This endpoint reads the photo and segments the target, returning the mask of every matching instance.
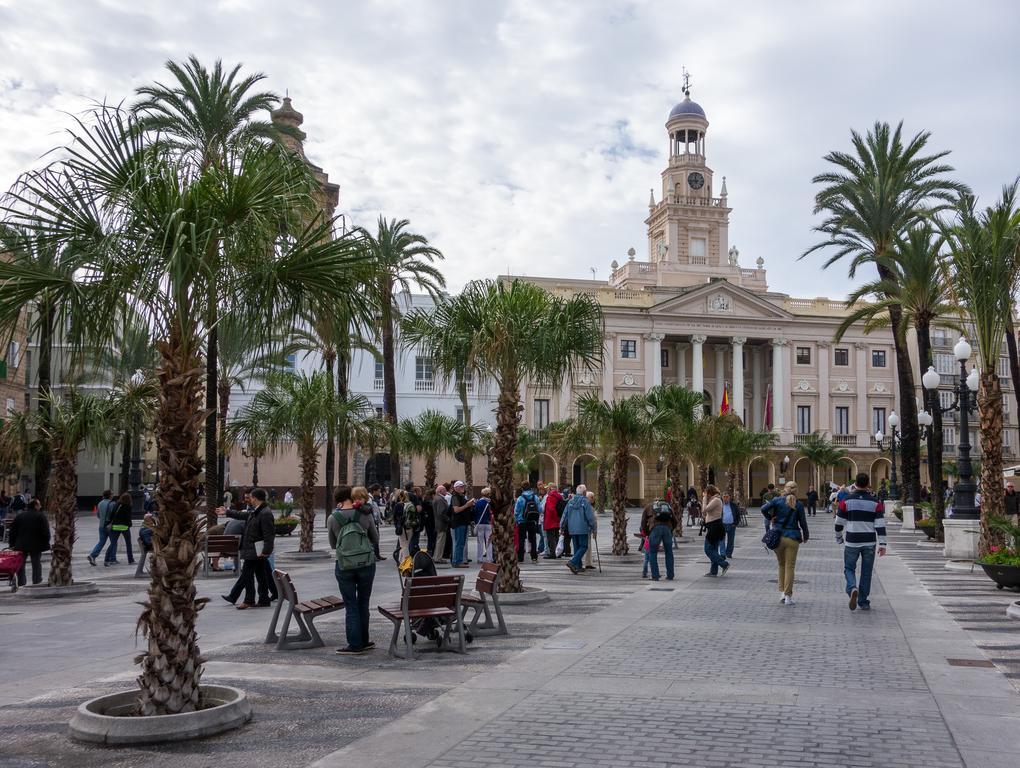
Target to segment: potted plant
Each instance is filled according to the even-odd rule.
[[[929,540],[939,541],[939,531],[937,521],[932,518],[925,518],[916,522],[915,527],[919,530],[925,533]]]
[[[275,533],[279,536],[289,536],[295,529],[299,523],[299,520],[295,517],[288,515],[287,515],[274,519]]]
[[[979,558],[977,562],[988,576],[996,583],[998,589],[1009,588],[1020,591],[1020,551],[1017,546],[1020,541],[1020,527],[1001,517],[990,517],[988,526],[1006,533],[1007,546],[991,546],[989,553]]]

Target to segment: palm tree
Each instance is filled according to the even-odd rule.
[[[526,381],[540,385],[558,386],[578,369],[592,370],[601,364],[604,327],[601,309],[593,297],[582,293],[567,300],[556,297],[534,284],[514,279],[508,282],[477,281],[466,285],[460,307],[464,315],[461,327],[473,328],[469,368],[494,382],[498,391],[495,432],[491,454],[489,483],[493,490],[494,530],[494,548],[500,571],[500,587],[508,593],[522,590],[513,542],[513,472],[522,409],[520,401],[521,386]],[[424,327],[418,333],[417,341],[427,338]],[[442,334],[442,328],[432,328],[428,333]]]
[[[465,426],[462,421],[434,409],[426,409],[413,419],[403,419],[398,423],[397,430],[399,448],[411,454],[423,457],[425,465],[424,483],[426,488],[435,487],[437,476],[437,460],[441,454],[454,454],[464,443],[478,439],[480,428],[476,425]]]
[[[716,448],[719,463],[727,472],[727,484],[726,489],[738,503],[743,502],[745,469],[747,463],[757,455],[775,443],[777,436],[772,432],[759,432],[746,429],[739,418],[731,414],[723,414],[719,419],[721,428]]]
[[[379,313],[379,325],[381,329],[384,372],[384,415],[393,425],[398,422],[395,383],[395,321],[399,319],[402,308],[396,304],[395,295],[399,292],[409,293],[413,284],[434,298],[445,285],[445,279],[432,262],[443,257],[439,250],[431,246],[423,235],[408,231],[409,220],[388,220],[380,215],[374,235],[362,227],[355,230],[364,238],[374,273],[372,288]],[[398,451],[391,446],[390,456],[391,480],[396,488],[400,485],[400,465]]]
[[[817,474],[816,485],[820,487],[827,473],[826,470],[830,470],[834,467],[843,459],[849,456],[849,452],[842,448],[838,447],[822,433],[817,431],[802,438],[796,447],[797,452],[812,462]]]
[[[923,155],[931,133],[921,132],[904,144],[901,123],[892,130],[888,123],[877,122],[865,137],[852,130],[853,153],[832,151],[824,157],[836,169],[814,176],[813,183],[824,185],[816,194],[814,212],[825,214],[825,220],[814,229],[826,235],[826,239],[807,250],[800,258],[819,250],[831,248],[836,251],[825,263],[826,268],[845,257],[850,257],[849,277],[854,278],[858,267],[873,263],[881,280],[893,280],[894,276],[884,258],[891,254],[897,241],[913,225],[950,205],[967,187],[944,178],[953,168],[940,162],[949,152],[945,151]],[[918,430],[914,377],[906,344],[901,336],[894,333],[901,418],[903,482],[908,500],[919,498],[920,474]],[[901,308],[896,304],[888,307],[893,328],[902,326]]]
[[[68,359],[60,359],[61,370],[53,371],[53,350],[58,341],[64,341],[67,349],[76,350],[75,339],[81,335],[82,312],[91,287],[74,278],[80,260],[54,241],[40,236],[29,227],[0,223],[0,251],[8,255],[0,262],[0,339],[9,336],[25,318],[26,308],[33,308],[27,315],[27,334],[38,342],[38,355],[36,361],[37,407],[42,425],[48,422],[54,374],[62,384],[81,368],[85,354],[75,354]],[[49,446],[43,442],[38,444],[32,454],[36,496],[47,506],[48,481],[53,459]]]
[[[640,450],[651,445],[666,424],[675,423],[674,413],[649,408],[644,398],[637,395],[609,402],[602,400],[598,394],[589,392],[581,395],[577,400],[578,420],[586,430],[609,449],[613,456],[612,487],[613,517],[613,555],[625,555],[628,551],[626,507],[627,494],[628,466],[631,450]]]
[[[1013,300],[1020,277],[1016,269],[1020,214],[1017,197],[1020,183],[1019,179],[1003,189],[998,203],[979,212],[972,196],[964,196],[958,203],[955,222],[945,230],[953,269],[953,285],[960,303],[973,323],[979,356],[979,388],[977,400],[979,409],[981,452],[981,553],[985,555],[994,544],[1001,544],[1001,532],[990,527],[987,520],[1004,515],[1002,471],[1003,410],[1001,386],[997,370],[1007,319],[1013,311]]]
[[[893,310],[898,307],[900,311],[900,325],[892,330],[904,344],[909,327],[915,328],[921,371],[934,364],[930,328],[937,318],[942,325],[960,329],[960,323],[952,319],[960,314],[959,305],[951,294],[947,260],[943,252],[945,239],[929,221],[921,221],[911,226],[904,235],[896,238],[894,248],[886,255],[876,260],[891,277],[868,282],[853,292],[846,303],[853,310],[837,329],[837,342],[855,324],[863,322],[865,333],[890,323]],[[929,477],[933,489],[942,487],[942,415],[937,392],[924,390],[924,405],[934,419],[927,438]],[[934,499],[935,517],[939,526],[944,515],[944,500],[938,492]],[[861,302],[867,296],[869,301]]]
[[[156,498],[161,512],[154,534],[155,557],[149,591],[138,626],[149,640],[141,656],[139,713],[149,715],[194,711],[200,706],[201,654],[197,646],[196,617],[203,603],[197,598],[194,581],[203,522],[195,514],[203,464],[200,454],[201,423],[204,417],[202,353],[210,332],[206,311],[208,295],[217,294],[224,310],[243,304],[249,313],[253,335],[263,334],[315,298],[341,300],[347,287],[345,271],[362,256],[352,239],[332,240],[335,222],[316,211],[314,178],[306,164],[278,146],[246,145],[231,155],[223,170],[183,163],[140,130],[136,118],[116,108],[103,107],[78,121],[57,165],[24,175],[0,205],[14,224],[27,228],[44,243],[54,243],[75,263],[71,272],[88,300],[75,316],[81,325],[80,348],[93,349],[109,342],[110,331],[123,313],[126,299],[151,322],[159,356],[159,401],[155,422],[160,480]],[[52,286],[50,276],[0,267],[0,296],[28,299]],[[222,240],[239,246],[220,250],[216,269],[209,268],[209,244]],[[248,299],[253,287],[258,287],[258,301]]]
[[[702,394],[674,384],[665,384],[652,388],[647,395],[648,405],[654,410],[662,413],[664,417],[655,421],[662,425],[655,437],[655,442],[659,447],[665,460],[667,480],[672,491],[671,502],[674,512],[674,518],[682,522],[681,507],[684,501],[678,489],[682,487],[679,480],[681,465],[689,454],[690,437],[702,407],[704,398]]]
[[[164,64],[172,77],[171,84],[154,83],[137,89],[138,100],[133,107],[140,129],[151,136],[184,162],[195,164],[200,170],[213,169],[223,173],[232,158],[249,145],[278,141],[282,135],[292,135],[292,127],[254,118],[257,113],[273,110],[280,98],[272,92],[254,90],[266,77],[262,72],[240,76],[240,63],[228,71],[218,59],[210,70],[192,54],[184,64],[169,60]],[[205,302],[205,323],[208,329],[206,343],[206,383],[205,403],[208,410],[205,425],[205,491],[207,500],[219,499],[221,493],[220,448],[217,437],[219,348],[218,306],[221,287],[218,280],[211,280]],[[222,231],[206,244],[207,269],[217,271],[221,246],[238,247]],[[208,503],[207,510],[209,524],[215,524],[214,503]]]
[[[46,509],[53,519],[53,536],[48,584],[52,586],[68,586],[72,584],[72,552],[74,543],[77,500],[77,471],[78,451],[86,442],[97,448],[107,448],[115,444],[120,410],[124,404],[118,400],[72,391],[65,396],[46,395],[51,399],[47,411],[23,412],[15,415],[0,424],[0,444],[23,444],[34,439],[47,446],[53,461]]]
[[[574,417],[563,420],[551,422],[544,429],[544,441],[556,458],[559,469],[557,481],[560,488],[566,487],[572,480],[568,476],[568,461],[571,456],[576,456],[589,448],[590,439]]]
[[[370,413],[370,404],[362,395],[355,395],[341,401],[332,390],[331,382],[320,372],[301,374],[280,373],[269,376],[266,389],[259,391],[228,426],[231,443],[237,434],[249,434],[260,429],[269,452],[278,453],[295,446],[299,458],[301,477],[301,528],[299,552],[312,552],[313,546],[315,487],[318,474],[318,455],[331,424],[340,425],[347,430],[353,430]]]

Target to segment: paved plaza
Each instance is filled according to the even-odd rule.
[[[234,611],[216,596],[228,588],[230,577],[201,578],[200,593],[212,599],[198,622],[207,663],[204,681],[241,686],[252,698],[256,715],[249,725],[233,733],[181,745],[118,749],[70,743],[65,724],[83,699],[133,685],[134,627],[142,587],[126,569],[90,569],[82,558],[77,573],[98,578],[103,590],[91,599],[47,603],[0,596],[0,730],[4,735],[0,766],[319,766],[475,768],[493,765],[556,768],[599,766],[691,766],[749,768],[764,766],[895,766],[1016,768],[1020,751],[1020,643],[1003,610],[1011,595],[997,592],[984,575],[946,572],[940,552],[916,545],[921,535],[893,530],[890,555],[878,562],[872,613],[849,613],[842,592],[841,560],[827,517],[810,518],[814,537],[799,553],[795,606],[780,606],[773,556],[759,545],[760,527],[740,528],[732,570],[723,578],[707,578],[701,539],[689,532],[680,548],[676,581],[642,582],[638,557],[608,558],[609,524],[602,522],[603,572],[573,577],[561,563],[524,564],[525,583],[547,589],[549,602],[506,607],[512,638],[478,638],[465,657],[424,651],[415,663],[388,659],[384,649],[388,623],[373,615],[372,636],[384,647],[359,658],[339,658],[332,651],[342,638],[342,613],[322,619],[326,649],[278,652],[262,644],[268,611]],[[298,562],[291,556],[297,541],[285,540],[277,564],[291,572],[302,597],[336,593],[331,561]],[[398,580],[391,560],[376,575],[376,594],[381,602],[398,595]],[[994,666],[952,666],[949,660],[994,661]]]

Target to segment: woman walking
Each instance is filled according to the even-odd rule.
[[[135,564],[130,533],[132,522],[132,499],[130,493],[124,492],[119,498],[116,506],[109,516],[110,537],[108,549],[104,559],[104,567],[116,563],[118,538],[122,535],[124,540],[128,564]]]
[[[493,562],[491,539],[492,533],[492,527],[491,492],[491,488],[486,487],[481,490],[481,498],[475,501],[474,510],[474,523],[476,535],[476,558],[479,563],[488,562]]]
[[[706,501],[702,515],[702,521],[705,531],[705,539],[704,550],[711,563],[710,571],[705,576],[714,577],[725,574],[730,566],[725,554],[725,527],[722,521],[723,507],[722,501],[716,486],[710,484],[705,489]]]
[[[809,534],[804,506],[796,499],[797,485],[793,482],[788,482],[784,488],[784,494],[771,499],[762,508],[762,514],[770,521],[771,525],[779,529],[781,536],[779,545],[775,552],[778,564],[778,581],[783,603],[787,605],[795,605],[793,597],[796,561],[800,544],[808,542]]]

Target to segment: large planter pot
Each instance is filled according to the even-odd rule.
[[[47,599],[80,597],[96,593],[100,590],[94,581],[80,581],[67,586],[49,586],[44,583],[37,585],[25,586],[18,589],[18,596],[24,599]]]
[[[139,695],[137,690],[98,697],[81,704],[70,722],[70,736],[76,740],[110,745],[135,744],[148,744],[175,741],[186,741],[216,734],[239,727],[251,719],[252,708],[244,692],[234,687],[209,685],[201,687],[204,700],[212,706],[197,712],[169,715],[140,717],[133,715]]]
[[[938,527],[933,525],[929,526],[916,526],[917,530],[924,532],[928,539],[934,541],[938,541]]]
[[[1020,590],[1020,566],[1006,565],[992,565],[981,563],[977,563],[984,571],[996,584],[998,589],[1008,588],[1018,590]]]
[[[278,536],[290,536],[295,529],[297,528],[298,524],[297,522],[291,523],[281,523],[277,522],[275,525],[275,534]]]

